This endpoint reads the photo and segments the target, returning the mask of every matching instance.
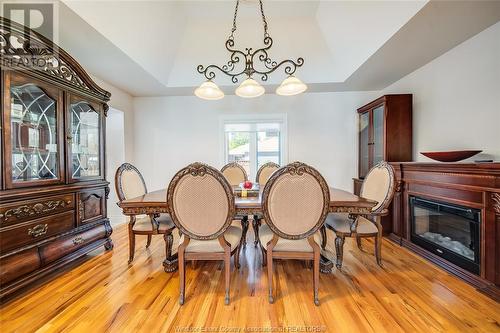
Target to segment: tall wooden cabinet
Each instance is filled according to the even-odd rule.
[[[359,119],[358,124],[359,137],[358,158],[358,178],[354,178],[354,193],[359,194],[362,184],[364,178],[370,169],[380,161],[397,162],[401,162],[412,161],[412,94],[398,94],[396,95],[385,95],[371,102],[357,110]],[[384,218],[382,222],[385,234],[390,232],[392,225],[389,218]]]
[[[106,115],[110,93],[97,86],[76,61],[64,51],[42,36],[20,25],[0,17],[1,55],[2,59],[1,78],[1,109],[0,164],[1,168],[0,189],[0,298],[5,298],[70,262],[101,246],[111,249],[113,245],[110,237],[112,230],[106,214],[106,199],[109,192],[108,183],[105,179],[105,137]]]

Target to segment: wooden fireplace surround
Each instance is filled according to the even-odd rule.
[[[473,285],[481,291],[500,301],[500,163],[431,163],[405,162],[403,163],[391,163],[395,170],[397,181],[396,192],[391,209],[392,223],[388,238],[424,257]],[[480,248],[481,258],[479,276],[471,273],[422,248],[411,242],[411,224],[409,199],[412,195],[460,205],[481,210]]]

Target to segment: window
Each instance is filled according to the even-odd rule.
[[[233,118],[223,120],[224,142],[224,163],[236,162],[243,166],[251,180],[255,178],[258,169],[264,164],[268,162],[274,162],[280,165],[284,164],[285,156],[285,144],[286,130],[284,116],[274,117],[275,118],[263,119]]]

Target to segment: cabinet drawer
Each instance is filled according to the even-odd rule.
[[[99,225],[89,230],[70,236],[59,239],[40,248],[40,253],[41,257],[45,264],[54,261],[87,245],[98,239],[105,238],[106,234],[106,230],[104,225]]]
[[[0,285],[3,285],[21,276],[36,270],[40,267],[41,263],[37,248],[34,248],[0,259]]]
[[[28,221],[37,218],[69,210],[74,209],[75,205],[74,198],[74,194],[68,194],[42,198],[38,198],[33,200],[19,201],[0,205],[0,227],[24,221]]]
[[[12,225],[0,229],[0,251],[3,253],[12,249],[37,242],[51,236],[68,231],[75,227],[74,214],[74,210],[66,212],[20,224]]]
[[[87,224],[96,221],[105,217],[106,215],[106,206],[105,189],[95,189],[82,192],[78,193],[78,221],[79,225]]]

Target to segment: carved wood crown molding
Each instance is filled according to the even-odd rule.
[[[28,71],[37,76],[69,86],[83,94],[92,96],[104,102],[109,101],[111,94],[97,85],[77,62],[74,58],[47,38],[22,25],[0,16],[0,44],[1,66],[5,68],[9,68],[22,71]]]

